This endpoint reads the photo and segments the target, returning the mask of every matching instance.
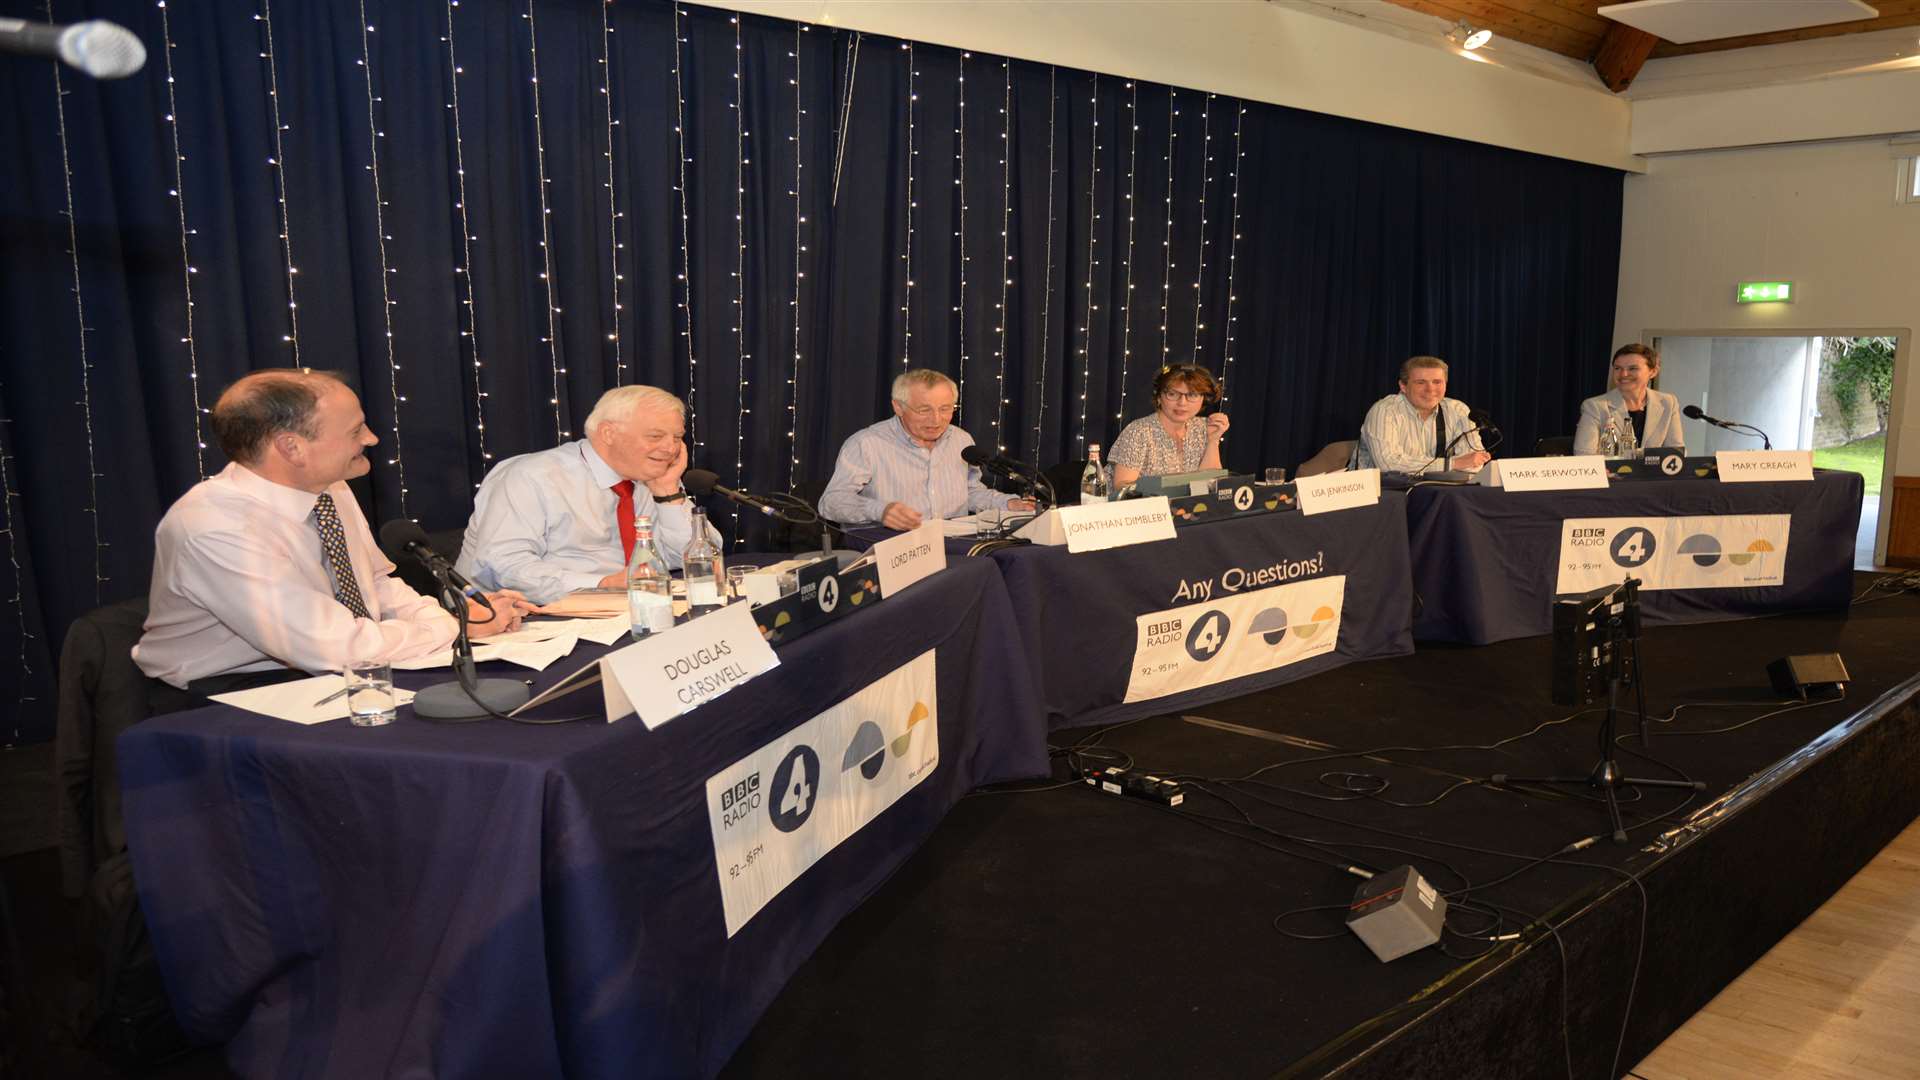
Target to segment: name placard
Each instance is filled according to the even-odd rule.
[[[1058,508],[1056,512],[1069,552],[1080,553],[1174,538],[1175,530],[1169,499],[1163,495],[1147,498]]]
[[[601,661],[606,714],[609,723],[636,712],[650,731],[779,665],[779,659],[762,636],[746,603],[736,603],[607,654]]]
[[[1609,486],[1607,459],[1600,455],[1558,457],[1512,458],[1489,463],[1488,468],[1496,469],[1497,482],[1510,491],[1544,491],[1605,488]]]
[[[1295,483],[1301,514],[1309,515],[1375,504],[1380,500],[1380,473],[1377,468],[1333,472],[1298,478]]]
[[[1715,454],[1719,479],[1724,482],[1809,481],[1813,480],[1812,451],[1722,450]]]
[[[882,598],[892,597],[909,586],[945,568],[947,564],[943,523],[936,520],[924,524],[919,528],[879,542],[872,548]]]

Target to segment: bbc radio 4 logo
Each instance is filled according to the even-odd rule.
[[[1262,609],[1252,619],[1247,632],[1258,637],[1271,647],[1280,648],[1290,636],[1302,643],[1312,642],[1323,633],[1336,617],[1336,611],[1329,605],[1322,604],[1315,607],[1305,620],[1291,618],[1286,610],[1276,606]],[[1194,661],[1205,662],[1216,657],[1229,641],[1233,625],[1229,616],[1223,610],[1211,609],[1196,617],[1187,632],[1184,644],[1188,654]]]
[[[1774,544],[1762,537],[1754,537],[1739,550],[1727,551],[1720,537],[1710,532],[1694,532],[1682,539],[1675,548],[1676,553],[1697,567],[1710,569],[1722,566],[1748,567],[1776,550]],[[1627,569],[1642,567],[1651,560],[1659,548],[1655,533],[1643,526],[1633,526],[1622,530],[1614,536],[1608,546],[1614,564]]]

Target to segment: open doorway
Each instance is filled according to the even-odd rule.
[[[1880,533],[1881,484],[1887,469],[1897,338],[1891,334],[1862,334],[1666,335],[1652,339],[1663,360],[1656,387],[1715,416],[1752,425],[1767,433],[1775,449],[1813,450],[1816,467],[1855,471],[1863,476],[1865,495],[1855,549],[1855,567],[1874,568]],[[1683,422],[1689,453],[1707,456],[1719,450],[1758,448],[1758,439],[1693,420]]]

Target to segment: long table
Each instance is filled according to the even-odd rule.
[[[1413,651],[1405,498],[1386,492],[1378,505],[1308,516],[1295,512],[1256,515],[1182,527],[1171,540],[1074,555],[1062,547],[1019,546],[992,553],[1007,581],[1020,631],[1035,660],[1043,705],[1051,728],[1124,721],[1247,694],[1359,660],[1405,655]],[[1337,635],[1323,636],[1337,620]]]
[[[178,1020],[193,1038],[229,1042],[229,1061],[242,1075],[287,1077],[454,1076],[674,1077],[715,1073],[787,979],[837,922],[887,879],[962,795],[977,785],[1045,774],[1044,726],[1001,576],[991,563],[964,561],[907,593],[780,647],[780,667],[651,732],[637,720],[530,727],[495,721],[445,727],[416,719],[406,706],[391,726],[367,729],[334,722],[305,728],[219,705],[157,718],[131,729],[119,743],[128,837],[146,917]],[[814,862],[729,934],[708,782],[856,693],[913,663],[933,649],[938,762],[890,805]],[[817,747],[823,769],[845,775],[853,744]],[[537,680],[546,686],[594,654],[586,644]],[[599,709],[594,690],[542,710]],[[815,827],[846,810],[823,795]],[[771,804],[779,774],[762,786]]]
[[[1852,562],[1864,483],[1857,473],[1817,470],[1813,482],[1725,483],[1715,479],[1616,481],[1607,489],[1515,493],[1494,487],[1423,485],[1409,491],[1408,511],[1414,584],[1421,602],[1413,623],[1415,638],[1480,644],[1552,632],[1551,604],[1562,583],[1562,562],[1586,560],[1567,523],[1590,518],[1606,536],[1627,541],[1619,552],[1602,543],[1599,553],[1616,581],[1652,566],[1645,539],[1691,533],[1657,553],[1662,561],[1679,557],[1671,586],[1641,592],[1643,618],[1649,623],[1680,623],[1739,618],[1796,610],[1845,609],[1850,599]],[[1789,516],[1781,584],[1724,588],[1737,565],[1762,566],[1778,552],[1753,550],[1767,524],[1757,518]]]

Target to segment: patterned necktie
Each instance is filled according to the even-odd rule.
[[[610,487],[618,496],[616,517],[626,559],[630,562],[636,541],[635,510],[634,495],[635,483],[629,479],[623,479]]]
[[[358,587],[347,546],[342,525],[330,494],[322,492],[318,497],[313,514],[324,552],[332,569],[335,585],[334,594],[337,600],[358,617],[371,618]]]

